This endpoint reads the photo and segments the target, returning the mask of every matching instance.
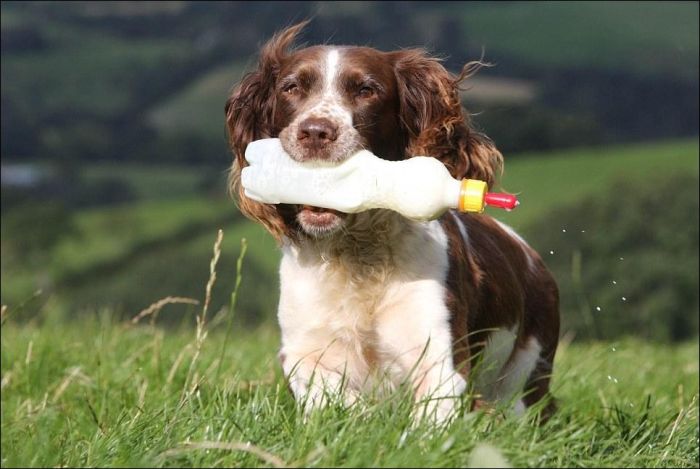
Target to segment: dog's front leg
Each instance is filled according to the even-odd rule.
[[[466,388],[466,382],[453,366],[452,343],[447,308],[443,306],[438,288],[426,288],[422,293],[419,287],[404,297],[403,301],[384,311],[378,321],[378,332],[382,350],[391,357],[390,368],[403,379],[409,379],[413,386],[416,403],[415,418],[426,417],[439,423],[447,422],[454,415],[460,396]]]
[[[346,369],[338,364],[337,353],[331,346],[321,351],[309,351],[304,348],[298,348],[285,346],[280,353],[283,371],[296,400],[302,407],[306,414],[315,409],[323,407],[335,402],[341,402],[347,405],[353,404],[358,395],[350,388]]]

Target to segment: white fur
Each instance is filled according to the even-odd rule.
[[[541,346],[535,338],[531,337],[524,347],[514,349],[513,355],[503,368],[497,380],[492,389],[493,394],[490,398],[496,400],[509,400],[514,398],[516,394],[522,391],[527,380],[531,374],[540,358]]]
[[[330,49],[326,57],[325,66],[324,95],[333,94],[335,90],[335,86],[336,78],[338,74],[339,70],[339,51],[336,49]]]
[[[395,244],[389,262],[372,267],[366,272],[353,271],[364,267],[345,262],[343,256],[324,253],[324,243],[289,244],[284,247],[280,271],[281,293],[278,315],[282,332],[283,369],[299,402],[306,402],[306,409],[325,404],[324,391],[337,394],[344,385],[344,401],[352,402],[356,393],[374,384],[372,378],[378,375],[396,385],[408,378],[413,383],[417,401],[425,401],[425,410],[441,421],[447,420],[454,410],[455,398],[467,387],[464,379],[456,373],[453,365],[448,311],[444,301],[444,283],[448,265],[446,236],[438,221],[425,223],[409,222],[400,242]],[[374,363],[368,361],[367,350],[371,350]]]
[[[324,67],[324,76],[323,93],[320,100],[312,106],[308,112],[308,116],[320,117],[325,117],[340,126],[339,133],[339,139],[352,128],[352,113],[342,104],[342,96],[338,79],[340,75],[340,52],[336,49],[330,49],[327,54]],[[304,116],[299,118],[301,119],[308,117]]]
[[[475,389],[482,398],[488,401],[509,401],[515,399],[523,390],[527,380],[540,358],[541,347],[539,343],[534,337],[530,338],[525,347],[514,349],[517,333],[517,326],[509,330],[501,329],[492,333],[483,351],[479,364],[473,371],[474,375]],[[521,398],[513,403],[513,412],[517,417],[524,414],[526,407]]]

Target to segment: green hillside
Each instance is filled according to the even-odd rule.
[[[463,8],[453,5],[449,8],[466,23],[465,39],[471,43],[485,48],[488,57],[496,61],[504,54],[517,57],[522,62],[549,67],[568,66],[579,68],[593,66],[611,69],[630,69],[643,74],[672,73],[681,76],[698,78],[699,33],[698,26],[698,2],[692,2],[591,2],[573,1],[569,2],[488,2]]]

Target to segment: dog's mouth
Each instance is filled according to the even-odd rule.
[[[348,215],[336,210],[306,205],[300,206],[297,217],[297,219],[304,231],[316,237],[324,236],[334,232],[343,224],[343,219]]]

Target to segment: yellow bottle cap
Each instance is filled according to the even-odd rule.
[[[464,212],[476,212],[481,213],[484,211],[485,205],[484,198],[488,188],[485,181],[470,179],[463,179],[461,184],[459,201],[458,206],[459,211]]]

